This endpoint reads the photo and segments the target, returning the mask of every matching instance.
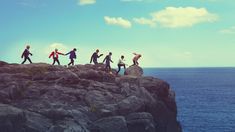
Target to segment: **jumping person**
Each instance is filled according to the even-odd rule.
[[[126,65],[128,64],[125,64],[124,60],[125,62],[123,54],[119,60],[118,65],[118,70],[116,74],[117,74],[117,76],[120,71],[122,66],[123,66],[126,71]]]
[[[32,52],[31,54],[29,50],[30,48],[29,44],[28,46],[27,44],[26,48],[22,54],[21,58],[24,58],[24,61],[21,63],[24,64],[27,60],[31,63],[32,63],[31,59],[29,57],[30,54],[32,57]]]
[[[53,57],[53,61],[52,65],[56,64],[54,63],[57,62],[59,66],[60,64],[59,59],[59,55],[65,55],[62,53],[58,52],[58,49],[54,49],[56,50],[54,51],[50,54],[49,58]]]
[[[70,62],[68,65],[69,67],[71,64],[74,65],[74,59],[76,59],[76,53],[77,49],[75,47],[73,50],[66,54],[66,55],[70,54],[70,57],[69,57],[71,61]]]
[[[141,54],[133,53],[135,55],[133,59],[133,65],[139,65],[138,61],[141,57],[142,55]]]
[[[113,62],[111,58],[112,54],[110,51],[109,54],[104,58],[103,63],[105,62],[105,68],[107,72],[110,72],[111,70],[110,62],[114,63]]]
[[[102,54],[98,55],[99,51],[99,49],[97,49],[96,52],[95,51],[91,57],[90,63],[92,63],[92,60],[94,64],[98,64],[98,60],[96,60],[102,56],[104,55]]]

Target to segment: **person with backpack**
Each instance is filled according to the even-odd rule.
[[[103,63],[105,62],[105,68],[107,72],[110,72],[111,71],[111,67],[110,62],[114,63],[113,62],[111,58],[112,54],[110,51],[109,54],[104,58]]]
[[[76,59],[76,53],[77,49],[75,47],[73,50],[66,54],[67,55],[71,55],[69,56],[70,60],[70,63],[67,65],[70,66],[71,64],[74,65],[74,59]]]
[[[49,58],[53,57],[53,61],[52,65],[56,64],[55,63],[55,62],[59,63],[57,64],[60,65],[59,56],[60,55],[66,55],[57,51],[59,50],[57,49],[54,50],[56,51],[51,52],[50,56],[49,57]]]
[[[90,63],[92,63],[92,61],[95,65],[98,64],[98,57],[99,59],[102,55],[103,57],[103,54],[98,55],[99,51],[99,49],[97,49],[96,52],[93,53],[91,57]]]
[[[124,67],[125,71],[126,69],[126,65],[128,64],[125,63],[124,56],[122,55],[118,62],[118,70],[116,74],[118,75],[119,71],[120,73],[121,67]]]
[[[24,64],[27,60],[30,62],[31,65],[32,62],[30,58],[29,57],[30,54],[32,56],[34,54],[30,53],[29,48],[30,50],[30,46],[28,45],[27,44],[26,48],[22,54],[21,58],[24,58],[24,61],[20,64]]]

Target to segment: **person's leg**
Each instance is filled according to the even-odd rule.
[[[139,65],[138,61],[136,61],[136,64]]]
[[[68,65],[69,67],[72,63],[72,59],[70,59],[70,63]]]
[[[54,65],[56,61],[56,58],[53,58],[53,62],[52,65]]]
[[[60,64],[60,62],[58,58],[57,57],[57,62],[59,66]]]
[[[118,70],[116,74],[118,74],[120,72],[121,68],[120,64],[119,66],[118,64]]]
[[[27,58],[29,61],[31,65],[32,63],[32,62],[30,58],[28,57]]]
[[[133,65],[136,65],[136,61],[134,59],[133,61]]]
[[[20,64],[24,64],[26,62],[27,58],[25,57],[24,56],[24,61]]]
[[[72,65],[74,65],[74,59],[71,59]]]

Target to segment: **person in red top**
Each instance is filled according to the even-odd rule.
[[[56,50],[54,51],[50,54],[49,58],[53,57],[53,61],[52,65],[56,64],[54,63],[57,62],[59,66],[60,64],[59,59],[59,55],[65,55],[65,54],[58,52],[58,49],[54,49]]]

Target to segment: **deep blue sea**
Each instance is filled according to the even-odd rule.
[[[183,128],[183,132],[235,132],[235,68],[149,68],[144,70],[145,75],[149,76],[153,76],[162,79],[166,81],[170,84],[172,89],[176,92],[176,98],[178,109],[178,120],[180,121]]]

